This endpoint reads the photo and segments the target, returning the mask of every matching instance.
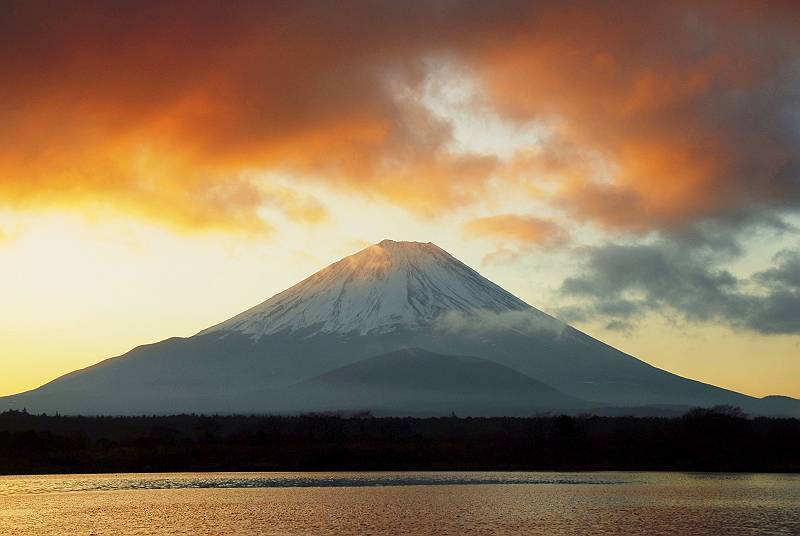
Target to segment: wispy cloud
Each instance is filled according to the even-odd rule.
[[[565,245],[569,239],[568,233],[559,225],[552,221],[534,217],[511,214],[503,214],[494,216],[479,218],[468,221],[464,226],[464,232],[468,237],[493,239],[502,242],[530,246],[546,246]]]
[[[447,333],[461,333],[465,332],[480,336],[505,331],[514,331],[525,334],[538,334],[545,333],[553,335],[560,335],[567,328],[566,324],[538,311],[513,311],[497,312],[485,310],[468,314],[455,311],[448,311],[436,319],[435,329]]]

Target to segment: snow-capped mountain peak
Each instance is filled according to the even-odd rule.
[[[432,323],[443,313],[452,312],[467,314],[487,311],[496,313],[531,310],[530,306],[485,278],[432,243],[382,241],[332,264],[290,288],[238,315],[201,333],[236,331],[248,334],[256,338],[273,333],[309,328],[315,331],[346,333],[387,332],[399,327],[415,328]]]

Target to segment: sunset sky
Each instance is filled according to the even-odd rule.
[[[800,395],[800,6],[797,2],[727,2],[125,2],[2,2],[0,17],[0,395],[22,391],[141,344],[194,333],[250,307],[343,256],[384,239],[432,241],[525,301],[651,364],[685,376],[754,395]]]

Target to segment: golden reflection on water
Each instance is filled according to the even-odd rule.
[[[400,473],[262,474],[220,474],[0,477],[0,534],[282,534],[293,533],[326,534],[402,533],[427,534],[497,533],[564,534],[800,534],[800,475],[733,475],[646,473]]]

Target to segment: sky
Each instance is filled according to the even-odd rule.
[[[434,242],[525,301],[647,362],[675,373],[756,396],[782,394],[800,397],[800,10],[795,2],[718,2],[381,2],[14,2],[0,5],[0,341],[0,396],[34,388],[63,374],[170,336],[189,336],[270,297],[339,258],[385,238]]]

